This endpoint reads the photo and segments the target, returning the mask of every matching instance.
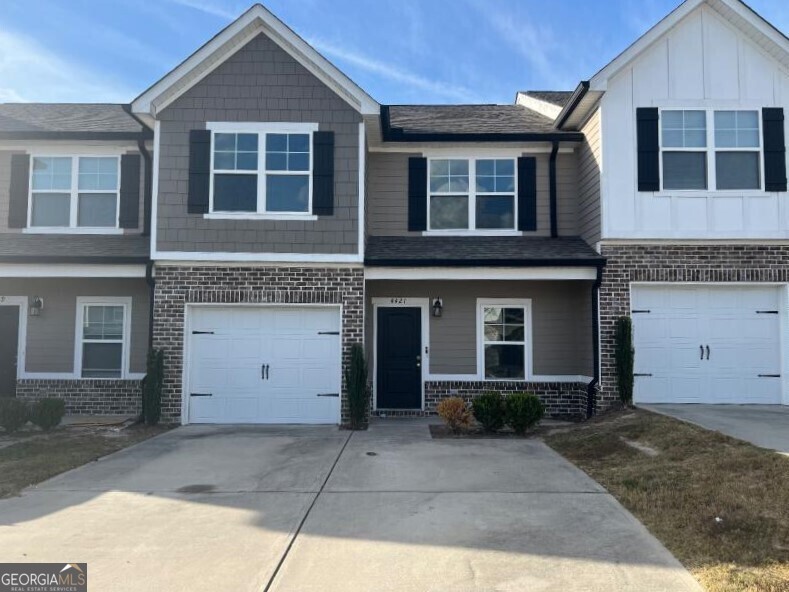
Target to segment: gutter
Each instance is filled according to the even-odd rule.
[[[553,141],[549,161],[549,202],[550,218],[551,238],[558,238],[557,206],[557,184],[556,163],[559,146],[559,141]]]
[[[603,265],[598,266],[596,279],[592,286],[591,294],[592,298],[592,312],[593,366],[593,378],[587,386],[587,419],[591,418],[596,413],[597,403],[597,390],[600,383],[600,334],[599,311],[599,292],[602,281],[604,263]]]
[[[375,267],[379,266],[390,267],[471,267],[485,266],[506,267],[595,267],[599,268],[605,264],[605,259],[601,258],[537,258],[525,259],[521,258],[453,259],[441,258],[437,259],[417,258],[374,258],[364,259],[364,265]]]
[[[10,131],[0,132],[0,139],[9,140],[108,140],[128,140],[153,139],[153,132],[147,128],[139,132],[87,132],[39,131]]]
[[[581,81],[566,105],[559,114],[554,123],[554,127],[559,130],[577,107],[589,90],[590,85],[590,81]]]

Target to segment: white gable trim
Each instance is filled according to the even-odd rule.
[[[205,77],[260,33],[266,35],[361,114],[379,115],[380,105],[363,90],[263,6],[256,4],[229,25],[169,73],[134,100],[131,105],[132,112],[156,117],[157,113],[166,107]],[[168,96],[167,92],[192,75],[188,82]]]
[[[789,40],[765,20],[739,0],[686,0],[639,38],[624,51],[592,77],[590,84],[590,91],[607,91],[607,81],[633,61],[643,52],[686,17],[700,6],[705,3],[727,20],[732,21],[731,17],[725,13],[730,11],[756,29],[766,41],[776,45],[789,59]]]

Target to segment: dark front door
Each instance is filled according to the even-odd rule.
[[[15,397],[16,389],[18,344],[19,312],[19,306],[0,306],[0,397]]]
[[[420,409],[422,405],[421,397],[422,383],[421,352],[421,309],[414,307],[381,307],[377,313],[377,407],[381,409]]]

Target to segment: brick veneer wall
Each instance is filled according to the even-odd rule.
[[[141,410],[141,380],[89,379],[22,379],[17,381],[16,397],[23,400],[34,401],[45,398],[56,398],[65,400],[67,414],[103,415],[118,414],[137,415]]]
[[[470,402],[476,396],[486,391],[498,391],[506,395],[515,392],[526,392],[538,395],[546,408],[546,416],[558,419],[580,420],[586,417],[587,391],[587,383],[528,382],[446,381],[425,381],[425,409],[416,411],[412,410],[378,410],[375,415],[400,416],[409,416],[432,415],[436,413],[436,407],[440,400],[452,396],[459,396]]]
[[[185,304],[198,303],[325,304],[342,304],[342,362],[344,370],[350,359],[350,349],[353,343],[363,343],[363,305],[364,281],[362,268],[287,267],[157,266],[154,305],[153,346],[164,350],[164,380],[162,398],[162,421],[181,422],[184,321]],[[346,391],[343,383],[341,403],[343,424],[349,419]]]
[[[630,282],[703,282],[708,283],[755,282],[789,282],[789,245],[749,245],[745,244],[685,245],[633,245],[602,245],[602,254],[607,260],[600,292],[601,383],[597,410],[605,410],[618,402],[614,357],[614,335],[616,318],[630,315]]]

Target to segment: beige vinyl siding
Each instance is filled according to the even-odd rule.
[[[600,180],[602,163],[601,125],[599,108],[582,129],[586,139],[579,149],[578,162],[578,215],[580,236],[590,244],[598,243],[601,235]]]
[[[369,178],[367,188],[367,234],[375,236],[395,236],[418,235],[422,232],[408,232],[408,158],[419,154],[373,152],[368,154]],[[557,157],[557,227],[560,235],[573,236],[578,235],[577,210],[577,159],[575,153],[559,153]],[[537,231],[524,234],[535,236],[550,236],[549,159],[549,154],[536,154],[537,164]]]
[[[441,319],[430,317],[430,374],[474,374],[477,370],[477,298],[523,298],[532,300],[532,340],[533,373],[539,375],[592,375],[591,282],[580,281],[368,281],[366,293],[367,303],[366,328],[368,356],[372,356],[374,346],[372,298],[383,297],[442,298],[444,307]]]
[[[74,359],[77,301],[78,297],[110,296],[132,298],[130,372],[137,373],[145,372],[148,337],[149,307],[149,289],[144,279],[13,279],[1,278],[0,283],[0,294],[7,296],[41,297],[44,301],[44,308],[38,317],[27,317],[27,336],[25,362],[25,372],[70,373],[74,371]]]

